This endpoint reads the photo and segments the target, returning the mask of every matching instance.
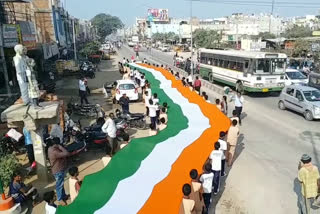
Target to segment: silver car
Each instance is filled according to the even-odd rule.
[[[314,119],[320,119],[320,91],[317,89],[312,87],[301,85],[289,85],[291,86],[286,86],[282,91],[280,97],[278,105],[281,110],[289,109],[295,111],[304,115],[305,119],[310,121]]]

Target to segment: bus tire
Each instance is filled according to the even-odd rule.
[[[244,91],[244,87],[242,81],[238,80],[236,83],[236,91],[239,92],[243,93]]]
[[[214,83],[214,81],[213,74],[209,74],[209,82]]]

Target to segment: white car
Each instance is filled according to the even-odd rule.
[[[307,77],[301,72],[295,69],[286,69],[285,78],[285,85],[288,86],[294,84],[307,84],[308,82],[308,77]]]
[[[128,42],[128,46],[131,47],[133,47],[137,44],[133,42],[132,42]]]
[[[117,81],[116,94],[116,100],[119,101],[119,100],[125,93],[127,97],[128,97],[130,101],[135,101],[139,99],[139,96],[138,89],[136,86],[135,82],[131,80],[119,80]]]
[[[164,45],[159,48],[162,52],[168,52],[170,47],[166,45]]]

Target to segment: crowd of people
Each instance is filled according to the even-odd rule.
[[[181,204],[179,213],[183,214],[200,213],[208,213],[211,204],[212,194],[217,195],[220,190],[220,178],[227,175],[226,170],[226,161],[229,168],[231,168],[233,162],[239,134],[239,129],[237,119],[231,118],[232,124],[227,132],[220,132],[219,140],[214,143],[214,150],[210,154],[208,158],[203,167],[203,171],[200,175],[196,169],[192,169],[190,172],[190,179],[191,181],[183,185],[182,189],[183,197]]]
[[[236,107],[231,118],[231,126],[227,133],[223,132],[220,133],[220,139],[214,144],[214,148],[203,167],[203,172],[199,172],[195,169],[190,170],[190,182],[183,185],[182,191],[184,196],[181,204],[180,213],[207,213],[210,206],[212,194],[218,194],[220,185],[220,178],[226,175],[225,168],[225,163],[231,168],[237,143],[237,139],[239,135],[239,124],[241,124],[240,116],[242,109],[243,98],[239,93],[235,98]],[[61,144],[63,135],[63,130],[56,131],[60,126],[57,124],[52,127],[52,138],[48,140],[47,145],[48,150],[47,154],[51,169],[52,174],[56,182],[56,193],[52,191],[44,193],[44,199],[46,203],[45,209],[48,214],[54,213],[58,205],[65,206],[70,199],[71,203],[76,198],[81,187],[81,182],[78,177],[79,172],[77,167],[73,166],[69,168],[67,164],[67,159],[76,153],[70,152]],[[124,58],[122,63],[119,62],[119,69],[123,79],[134,80],[140,91],[145,108],[145,116],[150,118],[149,136],[157,135],[161,131],[167,128],[169,105],[165,102],[160,103],[161,98],[156,93],[151,91],[151,84],[143,73],[137,69],[129,67],[129,60]],[[124,137],[121,146],[116,139],[116,126],[114,120],[115,116],[113,112],[106,117],[102,116],[97,119],[96,124],[100,127],[102,132],[107,134],[108,144],[105,150],[107,155],[101,159],[105,167],[108,164],[115,153],[130,142],[129,136]],[[18,203],[31,199],[35,202],[38,195],[36,189],[31,186],[24,185],[20,174],[15,174],[10,185],[10,193]],[[210,103],[208,96],[205,91],[201,91],[201,81],[197,75],[194,79],[192,75],[181,78],[179,73],[174,74],[173,70],[166,66],[153,64],[154,66],[168,69],[177,80],[181,80],[183,85],[203,97],[203,99]],[[86,96],[88,92],[87,81],[84,77],[79,80],[79,92],[81,100],[81,104],[88,103]],[[129,105],[130,99],[125,94],[118,100],[123,112],[130,112]],[[223,96],[222,100],[216,99],[216,104],[219,109],[227,115],[228,109],[227,97]],[[64,180],[68,167],[69,177],[69,194],[66,194],[64,187]],[[26,140],[26,146],[31,148],[27,130],[25,130]],[[30,160],[30,164],[34,162],[34,156],[31,150],[28,154]]]
[[[214,144],[214,148],[203,167],[203,172],[199,173],[195,168],[190,171],[190,182],[183,185],[182,189],[183,197],[180,208],[180,213],[208,213],[211,202],[212,194],[216,195],[219,193],[220,183],[220,177],[226,176],[226,163],[229,169],[232,165],[239,135],[239,128],[241,109],[243,101],[242,95],[238,93],[233,99],[237,100],[236,107],[230,119],[231,125],[227,132],[221,132],[219,140]],[[143,101],[146,107],[146,115],[150,117],[150,136],[156,135],[157,133],[165,128],[168,121],[167,114],[167,104],[163,103],[160,107],[157,93],[152,93],[150,83],[146,79],[145,89],[143,92]],[[153,64],[156,67],[160,67],[169,70],[176,80],[181,80],[183,85],[191,90],[196,92],[208,102],[210,102],[205,91],[201,91],[201,86],[202,86],[200,78],[197,75],[194,80],[191,74],[187,77],[183,77],[181,78],[179,73],[174,73],[173,70],[162,65]],[[223,96],[221,101],[216,98],[216,105],[226,116],[228,112],[227,96]],[[124,73],[124,77],[127,72],[132,72],[134,77],[140,79],[137,69],[131,69],[128,67],[129,70]]]

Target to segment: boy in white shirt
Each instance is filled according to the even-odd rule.
[[[221,177],[222,177],[226,176],[225,169],[226,156],[225,156],[227,149],[227,142],[225,140],[226,133],[222,131],[221,133],[220,131],[220,137],[218,141],[220,144],[220,151],[224,152],[223,153],[221,163]]]
[[[208,162],[205,166],[205,171],[200,177],[200,179],[199,179],[202,184],[203,190],[203,199],[207,210],[208,211],[211,202],[212,184],[214,175],[212,171],[212,165],[209,163]],[[209,212],[205,212],[207,213]]]
[[[221,162],[223,154],[223,152],[219,150],[220,148],[220,143],[218,142],[216,142],[214,146],[215,150],[214,149],[210,155],[209,159],[211,160],[212,169],[213,175],[214,173],[213,184],[213,193],[216,195],[219,191],[220,180],[221,166]]]
[[[54,191],[52,191],[48,192],[44,193],[44,194],[43,198],[46,203],[45,208],[45,214],[55,214],[57,206],[54,203],[54,202],[56,199],[56,197]]]
[[[157,105],[156,112],[156,116],[158,121],[158,119],[160,114],[159,103],[160,102],[158,97],[157,93],[154,93],[153,97],[153,101],[154,105]]]
[[[141,74],[140,85],[142,91],[142,95],[143,94],[145,90],[145,84],[146,86],[145,82],[145,78],[143,74],[142,76]]]
[[[149,102],[149,107],[148,105],[149,111],[149,116],[151,120],[151,123],[154,128],[156,128],[157,117],[157,113],[158,105],[155,105],[152,99],[150,99]]]
[[[130,72],[129,70],[129,75],[132,81],[133,79],[134,81],[134,71],[133,70],[129,68]]]

